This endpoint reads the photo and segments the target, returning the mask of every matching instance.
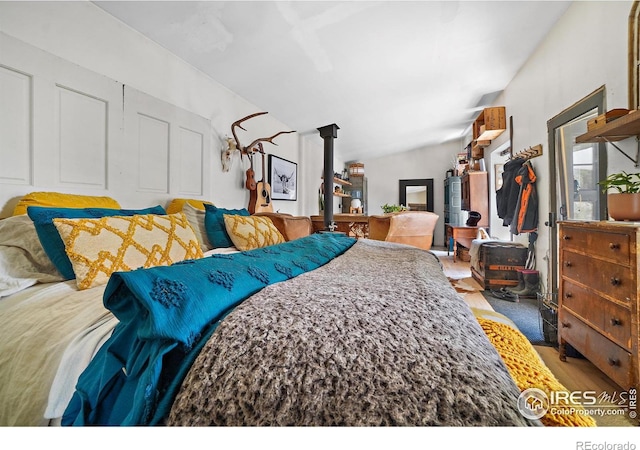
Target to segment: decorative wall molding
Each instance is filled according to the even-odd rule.
[[[201,132],[182,127],[179,127],[179,161],[178,165],[179,169],[179,177],[177,191],[179,194],[191,196],[200,196],[204,194],[204,185],[203,181],[205,177],[204,172],[194,173],[193,168],[202,168],[206,167],[205,160],[205,135]]]
[[[27,185],[31,184],[33,167],[32,148],[32,78],[30,74],[20,72],[11,68],[0,65],[0,98],[2,98],[2,106],[0,106],[0,162],[0,183]]]
[[[170,130],[171,124],[165,120],[138,112],[137,115],[137,138],[134,143],[137,145],[136,152],[132,155],[137,155],[137,166],[138,191],[147,192],[169,193],[169,168]]]
[[[0,107],[0,218],[10,215],[20,196],[32,191],[56,191],[80,194],[112,196],[125,207],[140,207],[166,203],[173,197],[211,198],[212,154],[211,121],[29,45],[0,32],[0,92],[2,99]]]
[[[102,189],[107,189],[108,101],[93,96],[64,86],[56,85],[54,114],[55,126],[55,145],[57,153],[58,184],[80,187],[84,186]]]

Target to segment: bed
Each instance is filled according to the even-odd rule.
[[[62,238],[77,278],[65,279],[49,259],[30,213],[0,221],[0,262],[4,269],[0,303],[0,426],[63,425],[270,426],[488,426],[593,425],[592,419],[581,414],[527,418],[521,411],[521,391],[534,386],[547,390],[562,388],[537,358],[526,359],[523,355],[535,353],[507,319],[489,311],[471,310],[450,284],[433,252],[401,244],[352,238],[336,233],[306,234],[297,221],[293,239],[278,231],[272,217],[248,216],[241,210],[223,210],[208,204],[201,210],[187,204],[180,213],[133,211],[104,216],[93,207],[93,217],[61,217],[60,207],[54,214],[43,208]],[[76,253],[88,253],[68,245],[79,230],[103,224],[156,222],[169,217],[189,235],[180,238],[184,255],[170,260],[154,256],[156,264],[119,269],[102,278],[90,270],[80,271]],[[107,241],[95,233],[88,246],[100,254]],[[217,231],[222,240],[216,245],[205,241]],[[253,226],[253,235],[240,229]]]

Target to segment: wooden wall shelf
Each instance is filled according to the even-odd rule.
[[[338,178],[334,177],[334,183],[338,184],[343,185],[351,186],[353,184],[347,180],[345,180]]]
[[[484,141],[492,141],[506,130],[506,108],[502,106],[498,107],[493,107],[485,108],[479,115],[474,122],[473,127],[473,139],[479,142]]]
[[[602,127],[595,129],[576,137],[576,143],[589,143],[612,142],[623,140],[631,137],[640,135],[640,110],[635,110],[626,115],[607,123]]]
[[[491,141],[506,131],[506,109],[504,106],[484,108],[476,118],[472,125],[472,142],[467,146],[468,156],[471,160],[478,160],[484,157],[484,148],[490,145]],[[470,166],[473,167],[473,161]]]
[[[347,180],[339,179],[341,178],[334,177],[333,180],[333,182],[340,185],[345,185],[350,186],[353,184]],[[321,177],[321,179],[324,179],[324,177]]]

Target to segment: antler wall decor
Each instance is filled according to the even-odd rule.
[[[231,158],[235,150],[240,151],[241,158],[245,155],[256,153],[256,145],[262,142],[268,142],[274,145],[279,145],[272,141],[277,137],[282,134],[294,133],[296,131],[281,131],[271,136],[258,138],[253,141],[247,146],[242,146],[235,129],[239,128],[245,131],[247,130],[242,125],[242,123],[250,119],[261,115],[268,114],[268,112],[258,112],[249,115],[232,123],[231,130],[233,138],[227,138],[227,148],[222,150],[222,154],[221,156],[223,167],[223,172],[228,172],[231,165]]]
[[[230,168],[232,164],[232,157],[234,153],[237,149],[235,140],[232,138],[226,138],[227,148],[223,148],[221,155],[221,159],[223,172],[229,172]]]

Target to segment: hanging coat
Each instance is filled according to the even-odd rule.
[[[510,226],[514,218],[515,211],[517,206],[520,188],[515,179],[525,160],[522,158],[516,158],[504,163],[502,178],[503,182],[501,187],[496,193],[496,200],[497,214],[503,221],[503,226]]]
[[[520,186],[518,199],[514,216],[514,220],[511,224],[511,232],[514,234],[533,232],[537,231],[538,221],[538,202],[536,186],[536,176],[530,161],[527,160],[521,167],[515,178],[516,183]]]

